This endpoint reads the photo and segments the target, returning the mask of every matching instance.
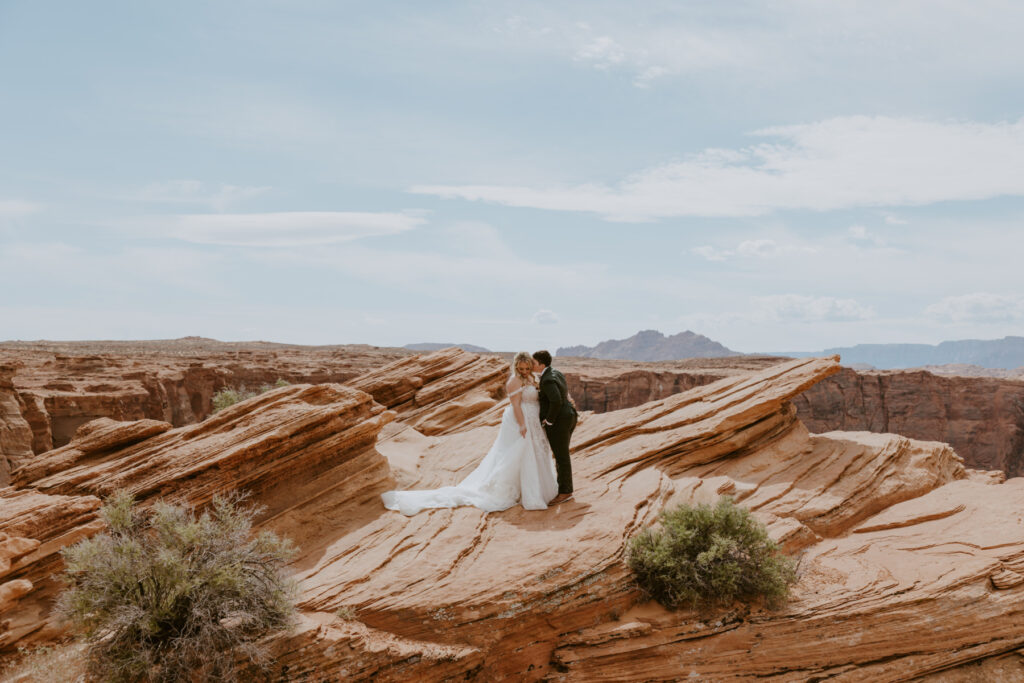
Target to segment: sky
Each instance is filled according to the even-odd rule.
[[[642,329],[702,333],[737,351],[810,351],[862,343],[925,342],[1024,335],[1024,4],[1010,0],[643,2],[365,2],[282,0],[81,3],[0,0],[0,339],[171,339],[187,335],[306,344],[453,342],[504,350],[551,348],[627,337]]]

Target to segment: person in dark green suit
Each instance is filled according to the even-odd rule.
[[[571,435],[577,424],[578,414],[569,398],[566,380],[562,373],[551,367],[552,357],[548,351],[542,350],[532,354],[535,372],[540,372],[539,389],[540,416],[554,456],[559,493],[550,503],[555,504],[568,500],[573,495],[573,485],[569,449]]]

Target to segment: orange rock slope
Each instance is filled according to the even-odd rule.
[[[4,611],[0,647],[52,636],[59,627],[44,620],[60,546],[95,531],[97,496],[124,485],[146,500],[163,494],[201,504],[217,491],[246,487],[268,506],[260,525],[293,537],[303,551],[291,566],[302,585],[300,622],[294,632],[270,638],[284,680],[750,680],[905,681],[979,661],[991,671],[1005,669],[1005,655],[1024,647],[1024,480],[970,470],[947,445],[867,432],[809,434],[789,400],[839,369],[836,359],[802,359],[731,377],[635,408],[584,417],[574,437],[575,500],[544,512],[515,509],[489,515],[471,508],[429,511],[410,518],[382,509],[378,493],[392,487],[431,487],[455,482],[471,470],[493,440],[505,370],[497,359],[448,350],[397,361],[344,385],[291,386],[251,399],[199,424],[173,429],[158,424],[89,424],[67,447],[39,456],[13,473],[14,486],[0,490],[0,543],[11,559],[0,565],[0,606]],[[788,605],[776,611],[738,605],[714,614],[670,612],[642,597],[623,562],[626,542],[668,505],[713,499],[727,493],[754,511],[786,549],[799,557],[799,580]]]

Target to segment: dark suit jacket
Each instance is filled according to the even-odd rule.
[[[566,419],[578,414],[568,401],[568,394],[567,385],[564,375],[559,371],[549,366],[541,375],[539,383],[539,398],[541,419],[545,420],[555,426],[559,426],[559,420],[566,424],[570,421]]]

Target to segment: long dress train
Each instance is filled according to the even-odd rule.
[[[512,405],[505,408],[497,437],[488,452],[477,467],[460,484],[430,490],[388,491],[381,495],[385,507],[411,516],[426,508],[449,508],[461,506],[474,506],[489,512],[505,510],[520,502],[525,509],[546,509],[548,502],[557,495],[558,488],[549,444],[540,422],[538,392],[534,386],[527,386],[514,393],[522,392],[521,405],[527,428],[526,438],[521,437]]]

